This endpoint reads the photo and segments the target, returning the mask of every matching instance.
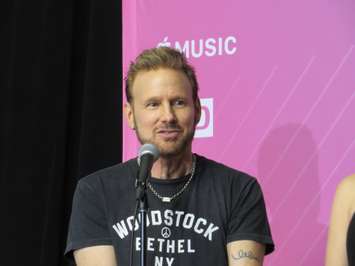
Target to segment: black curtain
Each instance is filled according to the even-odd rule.
[[[1,1],[0,14],[0,90],[0,156],[1,248],[0,265],[38,266],[71,265],[63,257],[65,242],[73,192],[78,179],[94,171],[120,162],[122,146],[121,70],[121,0],[18,0],[8,1]]]

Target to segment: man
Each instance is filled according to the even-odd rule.
[[[194,71],[182,54],[173,49],[164,47],[146,50],[131,64],[126,80],[126,92],[127,100],[125,110],[129,126],[135,131],[140,143],[154,143],[160,152],[160,157],[153,165],[148,183],[147,198],[149,209],[147,216],[147,265],[205,265],[209,266],[236,265],[262,266],[264,254],[270,253],[274,249],[267,219],[262,193],[256,180],[248,175],[192,153],[191,146],[195,129],[200,117],[201,109],[198,93],[198,85]],[[135,194],[134,184],[138,169],[137,160],[133,159],[127,162],[99,171],[80,180],[75,193],[66,253],[73,251],[77,265],[82,266],[98,265],[102,266],[129,265],[130,257],[130,242],[133,233],[134,265],[138,265],[140,245],[137,220],[134,220]]]

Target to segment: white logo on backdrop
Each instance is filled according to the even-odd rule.
[[[214,38],[213,37],[205,39],[193,40],[186,40],[182,42],[179,41],[171,42],[170,43],[168,35],[163,40],[163,41],[157,44],[157,47],[172,47],[184,53],[187,58],[191,57],[195,58],[199,58],[203,56],[212,57],[214,56],[231,55],[235,54],[237,51],[237,40],[235,36],[231,36]]]
[[[214,120],[213,119],[213,98],[204,98],[199,100],[201,100],[201,117],[199,122],[196,127],[195,136],[195,138],[202,138],[213,137]]]

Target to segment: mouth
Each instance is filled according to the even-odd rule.
[[[177,138],[181,131],[182,130],[176,129],[162,129],[157,131],[157,134],[165,139],[173,139]]]

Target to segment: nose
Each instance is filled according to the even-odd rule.
[[[174,110],[170,104],[164,104],[162,108],[162,113],[161,117],[163,122],[170,123],[174,122],[176,121],[176,117],[174,111]]]

